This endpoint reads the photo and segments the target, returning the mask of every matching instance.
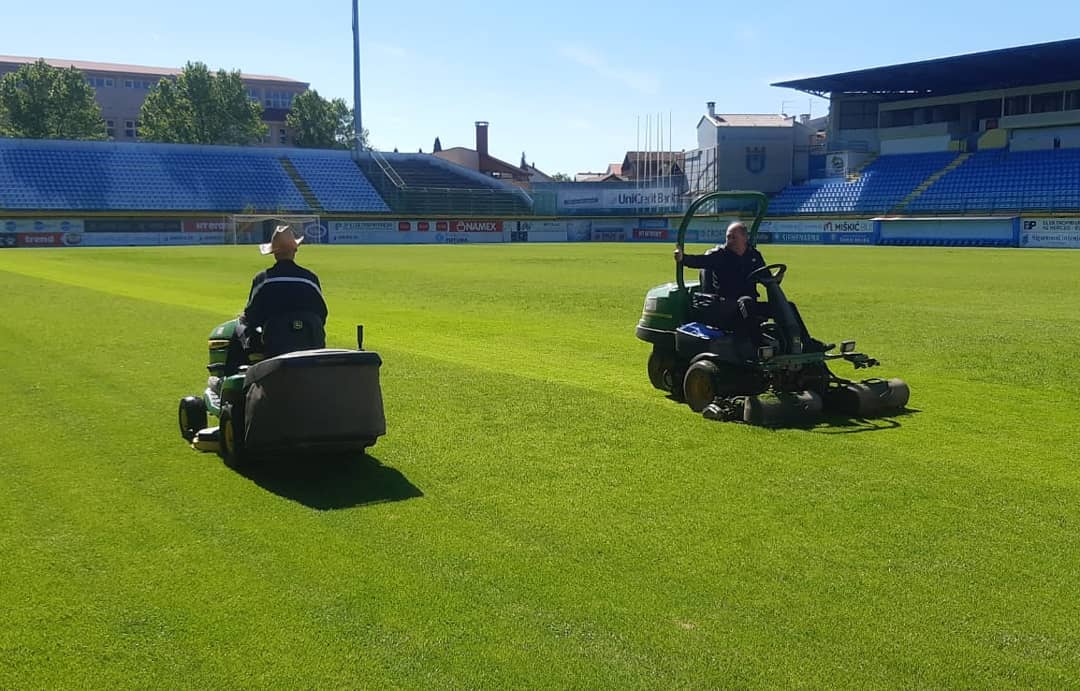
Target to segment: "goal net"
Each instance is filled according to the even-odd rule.
[[[229,216],[226,221],[223,240],[225,244],[256,244],[268,242],[277,227],[283,225],[288,226],[297,238],[303,238],[305,243],[324,243],[327,235],[318,215],[286,215],[280,214],[272,215],[240,214]]]

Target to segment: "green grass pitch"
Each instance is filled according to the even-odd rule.
[[[330,345],[353,346],[355,323],[365,324],[367,347],[380,352],[389,431],[366,460],[312,467],[276,467],[241,475],[181,442],[175,420],[177,400],[204,387],[208,331],[241,309],[253,273],[267,263],[250,247],[0,251],[0,687],[598,688],[1074,686],[1080,683],[1080,302],[1080,254],[1068,251],[764,246],[766,259],[791,265],[784,287],[820,339],[852,338],[885,364],[872,372],[909,381],[913,413],[872,423],[775,431],[706,421],[651,388],[644,373],[648,347],[632,335],[646,289],[674,275],[669,245],[302,247],[299,260],[319,273],[328,296]]]

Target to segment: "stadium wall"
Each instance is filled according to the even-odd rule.
[[[337,218],[310,225],[306,231],[311,242],[334,244],[456,244],[540,242],[675,242],[681,217],[673,216],[583,217],[475,219],[443,219]],[[1013,247],[1048,248],[1080,248],[1080,217],[1019,215],[1003,217],[849,218],[777,218],[764,220],[759,229],[759,243],[790,244]],[[21,218],[0,219],[0,248],[25,247],[99,247],[211,245],[224,244],[228,221],[220,217],[177,219],[110,219],[65,217]],[[688,243],[721,243],[731,217],[703,218],[692,221],[685,236]]]

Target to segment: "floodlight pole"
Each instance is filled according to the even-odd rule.
[[[363,129],[362,125],[361,112],[360,67],[359,21],[358,0],[353,0],[352,7],[353,51],[354,109],[354,132],[356,140],[355,151],[358,153],[363,150],[362,135]]]

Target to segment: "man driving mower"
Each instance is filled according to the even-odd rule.
[[[738,333],[759,334],[761,322],[773,316],[768,302],[758,302],[758,282],[749,277],[753,272],[765,266],[766,262],[759,251],[750,244],[746,224],[736,220],[727,227],[725,245],[715,247],[700,255],[685,254],[679,246],[674,251],[674,259],[689,268],[702,269],[701,292],[706,296],[705,311],[714,326],[730,329]],[[801,327],[804,349],[824,352],[834,347],[811,338],[794,303],[789,303]]]
[[[296,238],[288,226],[282,225],[276,228],[270,241],[259,246],[261,255],[273,254],[276,261],[272,267],[260,272],[253,278],[247,304],[239,317],[227,360],[226,375],[235,373],[241,364],[248,363],[248,353],[261,352],[265,359],[293,351],[325,347],[325,324],[328,312],[322,293],[319,279],[315,273],[295,263],[295,257],[303,238]]]

